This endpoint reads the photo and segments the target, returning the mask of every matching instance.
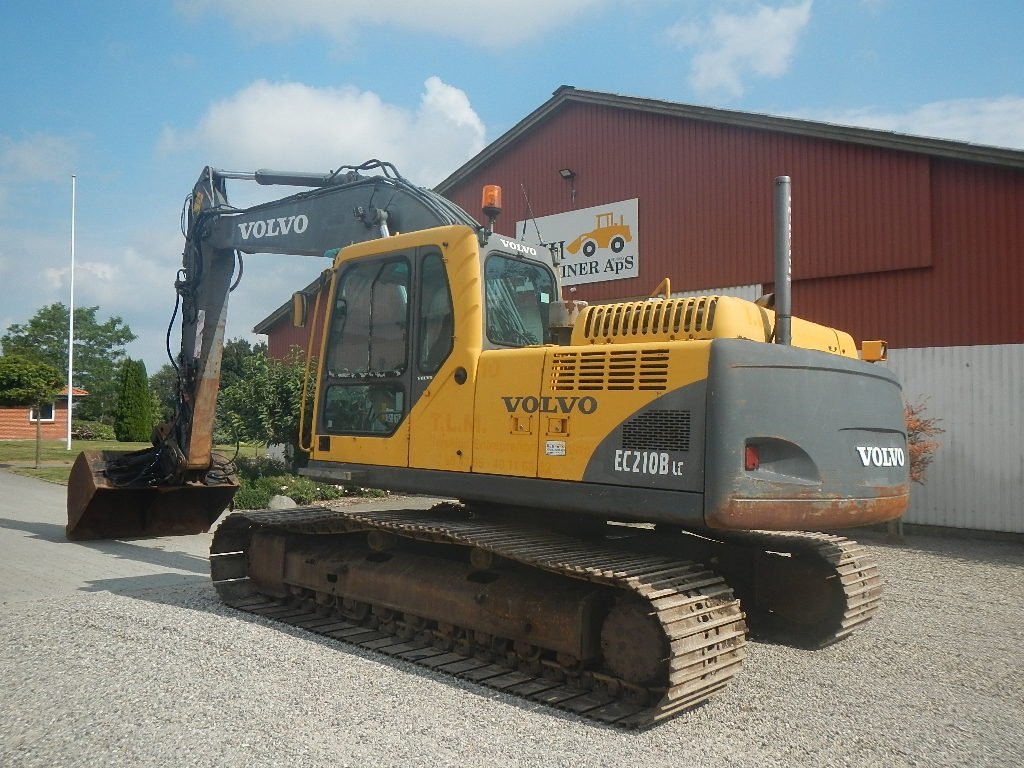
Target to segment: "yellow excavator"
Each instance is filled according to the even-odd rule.
[[[830,531],[894,519],[908,501],[907,451],[900,385],[883,366],[884,344],[867,342],[860,352],[848,334],[789,316],[788,251],[779,235],[775,308],[723,295],[673,299],[667,283],[648,300],[593,305],[561,300],[557,250],[496,234],[500,189],[484,188],[484,226],[445,198],[407,182],[389,163],[371,161],[324,174],[204,170],[186,203],[183,264],[176,283],[181,322],[177,414],[155,431],[152,449],[135,453],[83,453],[69,480],[67,536],[77,540],[195,533],[208,530],[228,506],[237,487],[230,464],[212,452],[212,435],[228,298],[246,253],[302,254],[332,259],[315,297],[296,294],[293,315],[318,342],[312,412],[301,415],[300,446],[309,456],[302,473],[318,480],[450,500],[440,503],[234,512],[217,524],[211,548],[211,573],[219,595],[228,604],[596,720],[626,727],[646,727],[709,699],[741,669],[748,632],[812,648],[840,640],[872,617],[882,594],[877,566],[861,546]],[[302,186],[304,191],[245,210],[229,206],[225,184],[229,179]],[[788,233],[788,202],[781,202],[779,230]]]

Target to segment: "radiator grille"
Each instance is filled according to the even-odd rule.
[[[605,349],[576,352],[556,352],[553,356],[551,387],[556,391],[663,391],[667,389],[669,370],[669,354],[667,349],[639,350],[626,350]]]
[[[585,309],[581,320],[584,338],[593,341],[620,339],[643,341],[684,338],[690,335],[710,333],[713,329],[718,297],[713,296],[655,301],[642,301],[590,306]]]
[[[623,427],[622,444],[623,449],[638,450],[669,451],[688,451],[690,445],[691,413],[687,410],[666,410],[664,411],[648,411],[640,414],[626,422]]]

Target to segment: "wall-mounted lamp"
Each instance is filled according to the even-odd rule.
[[[576,174],[575,171],[570,168],[561,168],[558,172],[561,178],[571,184],[571,201],[574,206],[576,194],[575,183]]]

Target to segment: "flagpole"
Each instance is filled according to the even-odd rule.
[[[75,260],[75,236],[76,176],[72,174],[71,241],[70,299],[69,316],[68,370],[67,375],[67,431],[66,450],[71,451],[72,430],[73,374],[74,317],[74,282]]]

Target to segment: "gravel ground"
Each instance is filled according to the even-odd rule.
[[[836,646],[813,652],[751,642],[746,666],[727,691],[704,706],[642,733],[622,732],[330,640],[222,607],[209,583],[195,581],[137,591],[86,590],[0,604],[0,766],[519,766],[1004,766],[1024,763],[1024,673],[1019,653],[1024,641],[1024,552],[1018,543],[916,538],[899,547],[868,538],[886,579],[886,599],[878,616],[865,629]]]

